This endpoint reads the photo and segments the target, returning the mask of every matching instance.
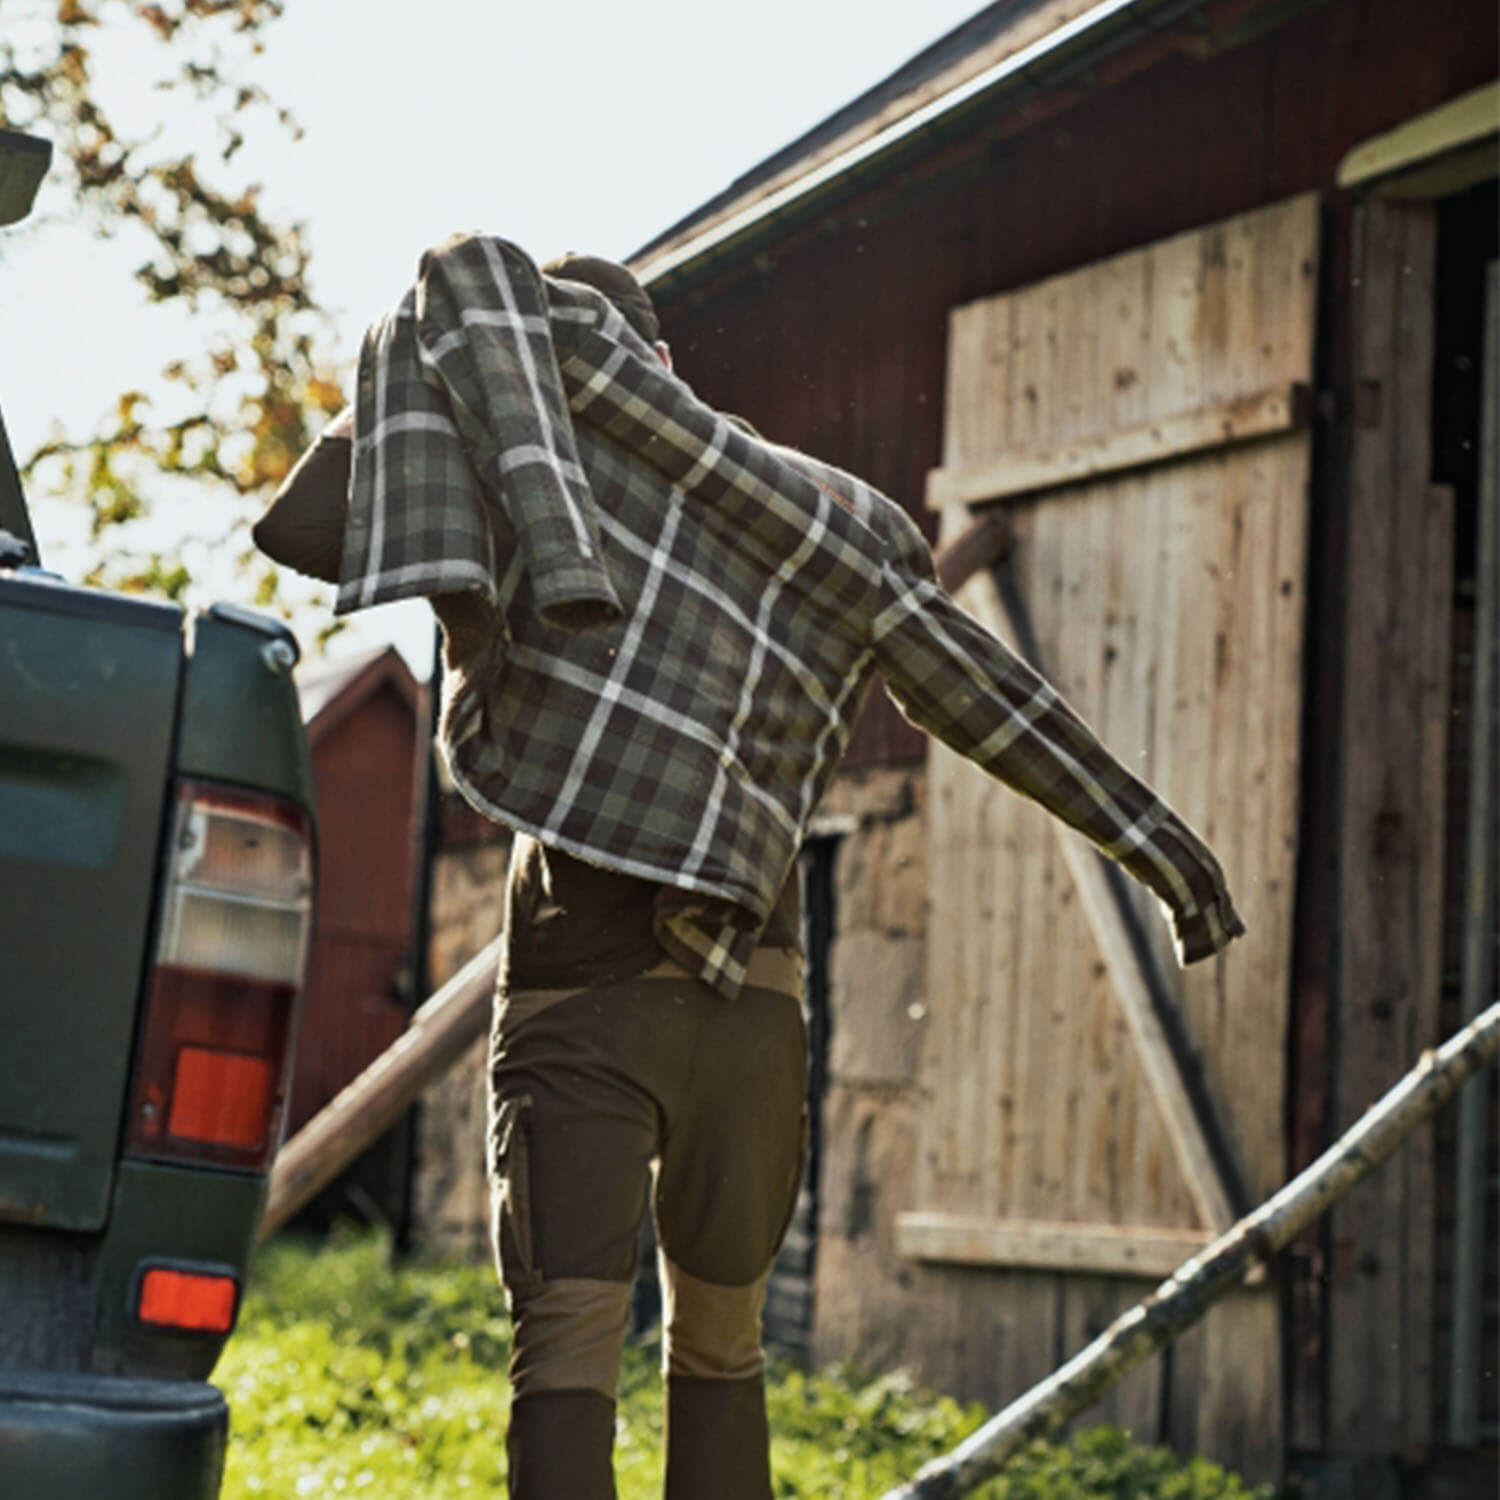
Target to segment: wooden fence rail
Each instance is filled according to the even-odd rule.
[[[267,1239],[399,1118],[424,1088],[444,1074],[487,1028],[502,940],[496,938],[416,1011],[406,1031],[297,1133],[279,1153],[271,1175],[268,1201],[257,1238]]]

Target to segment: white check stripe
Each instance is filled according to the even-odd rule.
[[[820,493],[817,513],[798,548],[783,562],[763,594],[755,626],[755,639],[736,714],[728,732],[713,790],[705,806],[685,867],[691,873],[698,873],[708,855],[722,814],[726,764],[736,761],[744,727],[755,704],[757,691],[767,655],[768,623],[787,584],[817,551],[826,532],[826,513],[829,502]]]
[[[664,522],[662,535],[641,590],[639,602],[618,652],[610,677],[601,685],[595,709],[577,747],[562,788],[558,795],[558,804],[548,825],[548,832],[555,834],[568,814],[592,762],[605,728],[624,690],[624,679],[637,660],[641,640],[671,555],[671,542],[682,519],[682,496],[674,491]]]
[[[842,690],[836,699],[827,722],[815,742],[813,760],[799,792],[798,821],[799,829],[804,828],[812,814],[821,781],[831,777],[853,725],[845,719],[845,707],[866,686],[874,657],[874,651],[868,649],[858,657],[849,670]],[[831,761],[828,757],[828,742],[837,735],[835,754]]]
[[[379,444],[392,436],[420,432],[430,432],[444,435],[455,434],[453,424],[440,413],[414,410],[406,410],[380,417],[366,442]]]
[[[479,327],[500,328],[520,334],[528,334],[551,339],[550,321],[545,315],[471,306],[462,309],[460,313],[461,322],[467,327]],[[448,334],[446,338],[462,338],[462,334]]]
[[[529,342],[524,336],[514,341],[529,395],[538,416],[545,443],[561,475],[566,461],[559,450],[559,442],[548,403],[541,388],[536,365]],[[493,239],[484,236],[479,241],[508,315],[514,326],[523,320],[502,258]],[[587,526],[578,508],[575,497],[567,484],[562,484],[563,498],[580,552],[585,558],[594,559],[597,555]]]
[[[543,337],[550,336],[550,326],[543,316],[520,314],[514,315],[499,309],[476,308],[471,306],[462,309],[460,314],[461,326],[454,329],[434,340],[422,349],[422,363],[430,367],[437,368],[445,356],[469,344],[468,327],[499,329],[517,333],[517,342],[521,343],[527,334]]]
[[[709,445],[703,449],[700,458],[679,482],[682,489],[691,490],[714,472],[727,440],[730,428],[728,423],[720,419],[715,429]]]
[[[543,826],[493,802],[466,774],[452,753],[453,747],[440,743],[439,748],[444,767],[468,802],[496,822],[539,839],[587,861],[621,873],[672,885],[752,909],[756,909],[758,896],[754,888],[737,886],[682,874],[675,862],[643,860],[606,849],[595,843],[574,839],[561,834],[548,834]]]
[[[542,466],[555,471],[578,484],[587,485],[588,479],[581,466],[568,460],[559,460],[557,456],[540,445],[532,444],[519,444],[502,450],[496,460],[498,472],[503,476],[525,467]]]
[[[437,562],[420,562],[387,569],[370,575],[376,590],[386,590],[392,588],[430,587],[432,592],[452,592],[475,586],[493,603],[497,597],[494,578],[490,569],[475,561],[449,559]]]
[[[363,441],[365,452],[373,466],[372,505],[365,563],[359,596],[360,607],[367,607],[373,603],[376,596],[384,551],[386,524],[385,498],[386,490],[385,470],[386,452],[384,445],[367,436]],[[409,315],[415,300],[415,292],[410,289],[403,298],[395,315],[385,317],[375,347],[369,352],[375,366],[374,408],[378,413],[386,411],[387,352],[393,339],[396,319]]]
[[[1045,681],[1041,681],[1028,700],[1018,708],[1008,708],[1005,721],[973,749],[970,757],[978,762],[992,759],[1000,754],[1019,738],[1030,732],[1037,719],[1059,701],[1056,693]]]
[[[698,721],[632,689],[621,687],[618,691],[617,704],[638,716],[700,743],[718,755],[724,747],[719,736]],[[581,691],[596,695],[604,691],[607,683],[605,678],[535,647],[516,642],[507,651],[508,658],[523,668],[565,683]],[[733,762],[740,788],[762,806],[792,837],[800,837],[800,829],[788,811],[772,796],[752,780],[742,763]],[[713,890],[711,883],[694,884],[694,889]]]
[[[822,714],[835,716],[836,710],[815,674],[800,658],[744,612],[728,594],[689,568],[686,559],[682,559],[682,568],[675,576],[676,583],[710,601],[748,634],[761,636],[766,647],[790,673]],[[652,547],[614,515],[600,511],[601,530],[614,541],[637,557],[648,559],[652,556]]]
[[[615,377],[632,356],[624,346],[616,346],[602,365],[593,366],[579,356],[574,362],[581,368],[593,370],[589,377],[569,393],[569,406],[575,412],[581,413],[600,395],[615,388]]]

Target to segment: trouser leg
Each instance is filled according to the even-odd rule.
[[[507,1437],[508,1487],[511,1500],[612,1500],[616,1497],[611,1458],[615,1419],[615,1400],[596,1391],[542,1391],[513,1400]]]
[[[655,1206],[663,1263],[668,1414],[667,1494],[674,1500],[768,1500],[770,1489],[759,1333],[766,1278],[795,1203],[803,1155],[804,1047],[798,996],[751,985],[732,1003],[684,975],[668,979],[658,970],[636,982],[558,997],[519,996],[502,1017],[492,1076],[492,1153],[495,1245],[514,1320],[512,1465],[516,1495],[528,1500],[609,1500],[613,1495],[603,1403],[613,1393],[635,1259],[635,1234],[653,1155],[660,1156]],[[554,1437],[570,1408],[595,1413],[560,1450]]]
[[[657,1132],[655,1105],[648,1093],[612,1065],[599,1032],[597,997],[586,993],[565,998],[516,996],[503,1012],[492,1065],[490,1162],[493,1242],[513,1322],[511,1426],[507,1441],[512,1500],[615,1500],[611,1460],[614,1428],[614,1393],[636,1259],[636,1229],[646,1201]]]
[[[698,1040],[690,1092],[668,1123],[655,1201],[661,1247],[667,1404],[667,1500],[768,1500],[772,1494],[762,1373],[761,1319],[769,1273],[800,1188],[805,1146],[805,1047],[798,994],[749,986],[733,1004],[720,1007]]]
[[[769,1500],[772,1494],[763,1378],[759,1374],[742,1379],[701,1379],[669,1373],[666,1379],[667,1397],[666,1435],[668,1456],[665,1485],[665,1500]]]

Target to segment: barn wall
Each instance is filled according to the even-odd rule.
[[[405,1026],[411,999],[405,966],[409,959],[414,867],[415,764],[418,730],[414,705],[392,686],[375,689],[313,739],[312,758],[317,801],[319,889],[290,1100],[288,1135],[293,1134],[398,1037]],[[317,1228],[342,1215],[399,1221],[403,1213],[405,1130],[397,1125],[303,1211],[300,1222]]]
[[[406,957],[411,915],[415,724],[412,707],[390,691],[378,691],[314,744],[312,757],[317,799],[319,839],[319,895],[292,1097],[290,1131],[294,1131],[326,1102],[400,1031],[406,1011],[395,992],[397,970]]]
[[[971,130],[967,171],[930,186],[914,172],[899,197],[879,189],[697,290],[662,301],[663,324],[680,370],[708,402],[744,414],[770,435],[858,472],[919,516],[926,472],[940,462],[947,313],[952,307],[1309,189],[1331,189],[1339,159],[1359,141],[1494,78],[1497,12],[1487,0],[1448,0],[1440,11],[1412,0],[1333,0],[1256,41],[1205,61],[1173,56],[1020,135],[986,140],[982,121]],[[877,695],[850,749],[850,766],[921,757],[922,739]]]
[[[1490,0],[1453,0],[1439,9],[1410,0],[1330,0],[1261,38],[1217,57],[1172,56],[1023,132],[974,126],[966,171],[963,143],[946,147],[947,178],[925,183],[919,171],[842,206],[812,230],[791,232],[755,258],[661,305],[680,369],[708,401],[745,414],[771,435],[860,472],[930,526],[921,504],[926,472],[940,461],[947,317],[953,307],[1310,189],[1325,195],[1318,384],[1343,423],[1352,404],[1351,202],[1333,185],[1338,162],[1354,144],[1494,78],[1498,19]],[[1014,1395],[996,1380],[998,1328],[983,1323],[985,1271],[920,1267],[895,1256],[894,1215],[912,1202],[918,1097],[912,1076],[891,1065],[903,1055],[901,967],[893,963],[836,992],[834,1035],[856,1036],[859,1053],[834,1064],[826,1106],[815,1352],[889,1368],[910,1352],[905,1330],[922,1325],[928,1349],[947,1342],[948,1357],[917,1372],[992,1403]],[[1340,730],[1342,577],[1348,540],[1348,468],[1338,450],[1348,428],[1325,428],[1315,446],[1309,570],[1304,783],[1289,1083],[1288,1166],[1302,1165],[1326,1139],[1340,1092],[1350,1099],[1376,1082],[1336,1076],[1340,969],[1334,930]],[[1288,1284],[1291,1442],[1315,1450],[1329,1440],[1324,1328],[1327,1246],[1316,1238],[1300,1247]],[[923,741],[875,694],[833,798],[871,796],[869,767],[919,760]],[[878,876],[857,843],[847,839],[839,859],[840,914],[831,969],[863,974],[872,935],[852,925]],[[893,924],[920,942],[926,916],[918,902],[905,906]],[[1369,1428],[1358,1440],[1376,1450],[1406,1440]],[[1172,1431],[1174,1441],[1216,1448],[1215,1433]],[[920,809],[924,778],[905,778]]]

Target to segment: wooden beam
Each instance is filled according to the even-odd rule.
[[[1206,1227],[1220,1233],[1236,1220],[1233,1196],[1216,1162],[1157,1008],[1170,1002],[1161,986],[1147,971],[1143,956],[1129,931],[1122,906],[1111,887],[1103,857],[1078,834],[1059,823],[1054,823],[1065,861],[1129,1027],[1141,1064],[1196,1208]]]
[[[1004,454],[977,464],[931,470],[928,476],[926,502],[931,510],[1004,498],[1014,499],[1297,429],[1309,421],[1310,403],[1306,386],[1292,384],[1213,404],[1170,417],[1107,432],[1053,449]]]
[[[1051,820],[1084,912],[1110,976],[1112,992],[1119,1001],[1149,1087],[1160,1110],[1162,1122],[1203,1226],[1218,1234],[1236,1221],[1233,1195],[1219,1168],[1159,1012],[1172,1003],[1162,983],[1148,970],[1144,945],[1135,941],[1124,906],[1112,888],[1104,859],[1083,837],[1057,820]],[[1025,650],[1031,632],[1018,604],[1010,601],[991,572],[980,577],[971,596],[978,617]]]
[[[258,1240],[267,1238],[389,1128],[428,1085],[441,1077],[485,1030],[489,1020],[502,939],[497,937],[416,1011],[407,1030],[313,1118],[282,1148],[275,1162]]]
[[[976,519],[962,532],[938,551],[934,559],[935,570],[939,581],[949,593],[955,592],[982,568],[991,566],[1007,556],[1013,544],[1014,534],[1009,518],[1002,511],[990,511]]]
[[[896,1218],[896,1244],[899,1255],[916,1260],[958,1264],[1158,1278],[1167,1276],[1185,1260],[1206,1247],[1214,1237],[1206,1232],[1165,1227],[1123,1227],[1105,1224],[997,1220],[932,1212],[904,1212]]]
[[[1337,182],[1341,188],[1353,187],[1432,161],[1435,157],[1487,143],[1493,145],[1500,128],[1500,82],[1491,82],[1353,147],[1345,156],[1338,167]]]

